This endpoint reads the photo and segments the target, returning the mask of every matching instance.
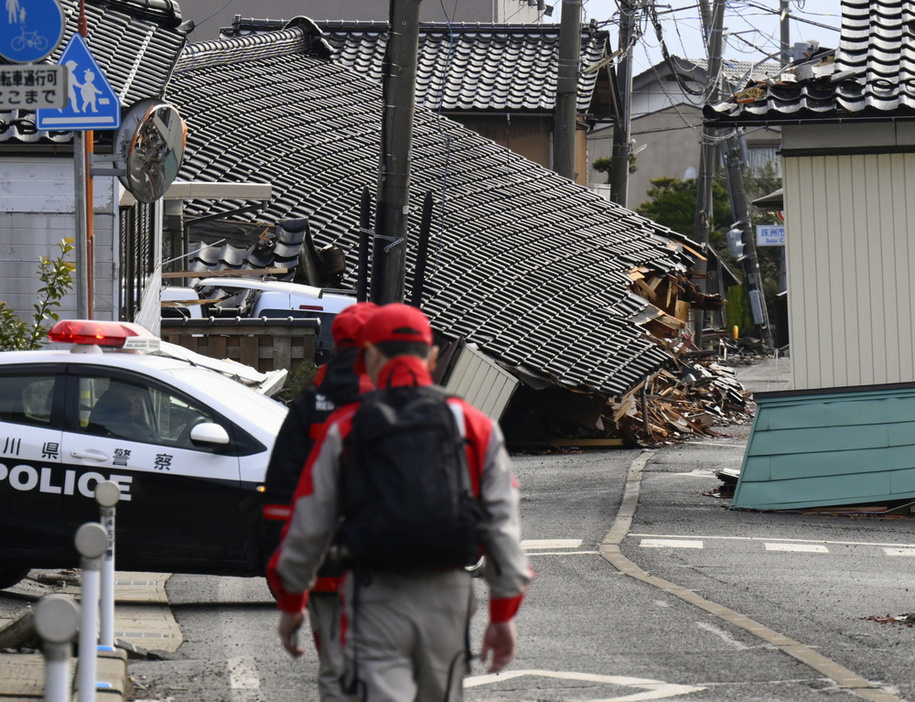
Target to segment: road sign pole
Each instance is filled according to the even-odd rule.
[[[87,206],[86,190],[88,174],[88,170],[85,144],[88,133],[76,130],[73,134],[74,162],[75,206],[75,241],[76,263],[76,290],[77,318],[84,319],[89,319],[89,268],[88,243],[86,227],[88,219],[87,210],[92,211]]]

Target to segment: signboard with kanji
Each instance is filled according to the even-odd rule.
[[[757,225],[757,246],[785,246],[786,238],[786,229],[784,225]]]
[[[50,65],[39,64],[35,65],[22,65],[0,66],[0,111],[19,109],[32,111],[44,108],[60,108],[67,104],[67,76],[64,67]]]

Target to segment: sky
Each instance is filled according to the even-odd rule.
[[[779,0],[728,0],[725,12],[725,47],[722,55],[727,59],[757,61],[779,50],[780,32],[778,11],[780,4]],[[805,40],[818,40],[821,46],[835,48],[838,44],[841,21],[841,0],[789,0],[789,20],[790,43]],[[655,2],[662,27],[664,40],[670,54],[688,58],[705,58],[704,40],[700,26],[697,0],[674,0],[670,3]],[[633,73],[637,75],[662,60],[660,45],[652,23],[644,19],[639,23],[642,34],[633,57]],[[583,21],[595,20],[611,32],[611,46],[618,47],[618,0],[583,0]],[[834,28],[835,32],[800,20],[807,20]],[[563,0],[551,0],[559,11]],[[559,21],[562,12],[555,12],[553,21]],[[708,0],[710,7],[714,0]]]

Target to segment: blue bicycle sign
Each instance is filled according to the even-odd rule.
[[[58,0],[3,0],[5,6],[0,8],[0,56],[14,63],[34,63],[47,57],[57,46],[62,36],[65,22],[63,12]]]

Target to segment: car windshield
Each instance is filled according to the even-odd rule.
[[[166,372],[196,388],[201,397],[217,398],[222,403],[232,407],[245,408],[245,416],[272,434],[277,434],[287,413],[287,408],[282,404],[251,389],[219,373],[200,368],[190,366],[186,368],[174,368]]]

